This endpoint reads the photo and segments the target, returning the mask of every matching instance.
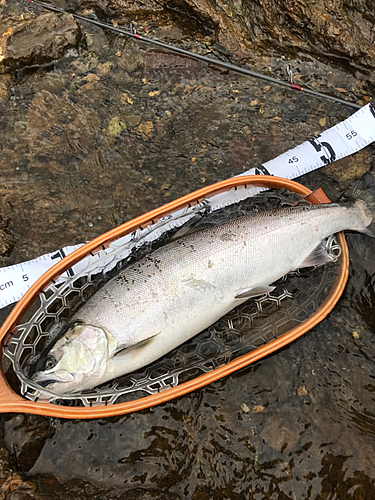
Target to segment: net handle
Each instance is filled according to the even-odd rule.
[[[48,402],[35,402],[26,400],[14,392],[10,387],[1,368],[0,373],[0,412],[22,412],[66,418],[98,418],[129,413],[150,407],[175,398],[204,386],[254,362],[286,345],[301,336],[325,318],[336,304],[344,289],[348,276],[348,249],[344,235],[340,233],[337,238],[342,250],[340,262],[339,274],[329,296],[311,317],[275,340],[242,356],[211,372],[206,373],[191,380],[156,394],[128,402],[105,406],[87,407],[72,407],[52,404]],[[76,250],[57,263],[40,277],[30,288],[15,306],[0,329],[0,342],[2,347],[5,338],[15,332],[17,325],[28,306],[50,283],[57,280],[59,276],[87,255],[107,247],[110,243],[138,229],[143,228],[168,214],[185,207],[200,202],[209,197],[233,188],[254,186],[275,189],[286,189],[305,196],[313,204],[330,202],[321,190],[313,191],[294,181],[274,176],[252,175],[231,178],[200,189],[123,224],[107,232]]]

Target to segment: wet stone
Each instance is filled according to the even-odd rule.
[[[4,482],[2,486],[0,487],[0,491],[3,490],[4,498],[12,500],[30,500],[36,498],[35,494],[37,487],[35,483],[28,481],[24,481],[22,477],[17,474],[13,474],[8,480]]]
[[[21,465],[23,470],[27,471],[32,468],[44,445],[46,440],[54,434],[54,430],[49,424],[47,420],[40,416],[28,415],[23,415],[19,414],[15,419],[6,420],[5,425],[6,433],[10,440],[6,439],[7,448],[13,450],[13,453],[16,455],[17,463]]]
[[[14,234],[12,232],[9,228],[10,220],[8,219],[3,219],[0,214],[0,256],[8,256],[11,252],[13,248],[17,241],[18,237]]]
[[[7,450],[5,448],[1,447],[0,452],[0,482],[3,482],[11,473],[11,468],[9,465],[9,454]]]
[[[36,93],[40,91],[44,90],[53,94],[58,95],[62,94],[65,89],[69,86],[71,79],[67,76],[60,73],[47,73],[43,79],[37,79],[33,82],[32,87],[33,91]]]
[[[267,422],[264,429],[260,435],[267,445],[276,450],[280,452],[288,452],[292,450],[298,442],[299,437],[288,424],[284,418],[274,415]]]
[[[228,46],[234,47],[234,37],[242,49],[250,43],[255,47],[263,46],[276,46],[286,52],[292,45],[312,53],[317,47],[321,54],[333,58],[345,57],[355,64],[374,68],[375,53],[373,45],[372,32],[374,20],[374,14],[367,15],[370,9],[369,0],[364,0],[346,5],[341,2],[335,4],[335,15],[331,14],[330,3],[325,0],[320,0],[314,3],[302,1],[298,2],[290,2],[286,0],[270,0],[243,4],[240,15],[236,0],[218,0],[215,8],[206,0],[186,0],[186,3],[194,9],[197,15],[209,17],[218,27],[218,38]],[[229,37],[231,43],[226,42]]]
[[[98,63],[98,58],[94,55],[92,55],[88,58],[83,59],[78,57],[78,58],[73,60],[71,64],[72,71],[76,74],[80,75],[84,75],[93,70],[97,67]]]
[[[8,96],[8,88],[6,84],[6,83],[0,81],[0,102],[3,101],[7,100]]]
[[[93,31],[92,33],[86,33],[85,39],[89,50],[94,53],[100,56],[104,54],[108,51],[109,47],[108,42],[106,35],[102,31],[98,32]],[[93,30],[93,28],[90,29]]]
[[[57,130],[64,131],[64,140],[66,140],[70,150],[75,153],[82,153],[90,151],[95,144],[96,136],[100,122],[97,114],[95,111],[78,106],[45,90],[43,90],[34,97],[29,110],[26,116],[27,120],[28,138],[30,158],[35,166],[43,167],[44,163],[38,153],[42,144],[44,156],[48,156],[53,151],[59,151],[59,155],[61,159],[64,157],[64,149],[61,143],[63,139],[61,135],[56,133]]]
[[[154,489],[150,489],[136,488],[125,493],[120,496],[118,500],[178,500],[181,498],[179,495],[171,493],[159,491]]]
[[[108,3],[112,13],[115,13],[120,16],[123,15],[145,15],[162,10],[162,6],[160,2],[156,0],[112,0]]]
[[[50,62],[59,58],[70,48],[76,47],[78,39],[79,29],[72,15],[66,14],[56,14],[48,13],[31,20],[7,23],[2,24],[0,39],[0,69],[18,69],[29,66],[40,65]]]
[[[330,165],[327,166],[325,170],[327,175],[337,181],[346,181],[348,187],[358,178],[365,173],[368,169],[364,161],[366,155],[366,151],[361,150],[354,157],[347,157]]]

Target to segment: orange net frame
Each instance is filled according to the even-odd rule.
[[[48,401],[28,401],[12,389],[2,369],[0,372],[0,412],[23,412],[67,418],[96,418],[133,412],[159,404],[200,388],[274,352],[301,336],[317,324],[332,310],[342,293],[348,277],[348,250],[344,236],[341,232],[337,238],[341,251],[336,277],[328,295],[310,317],[280,336],[253,350],[237,357],[214,369],[171,387],[165,387],[164,390],[129,401],[91,406],[76,407],[63,404],[53,404]],[[244,176],[230,179],[201,189],[134,219],[98,237],[72,253],[56,264],[34,283],[15,307],[0,329],[0,340],[3,347],[15,337],[22,318],[40,294],[45,292],[52,283],[56,283],[63,273],[89,255],[94,255],[119,239],[139,229],[143,229],[164,217],[186,207],[199,204],[206,199],[220,193],[251,186],[273,189],[285,189],[299,194],[312,203],[328,203],[328,199],[321,190],[312,193],[309,189],[296,182],[272,176]]]

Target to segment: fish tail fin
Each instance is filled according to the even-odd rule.
[[[364,228],[362,232],[372,237],[375,237],[375,173],[371,172],[366,172],[347,192],[346,191],[342,197],[342,201],[353,203],[364,225]]]

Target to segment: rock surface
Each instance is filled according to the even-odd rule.
[[[0,70],[4,71],[17,69],[29,66],[45,64],[60,58],[67,50],[77,46],[79,31],[73,16],[66,14],[45,13],[27,20],[20,19],[17,21],[10,20],[2,23],[0,34]]]
[[[164,0],[157,2],[150,0],[127,2],[113,0],[107,4],[106,12],[117,15],[120,19],[133,15],[139,15],[160,12],[161,4],[168,11],[175,12],[182,17],[188,15],[211,32],[218,43],[233,51],[247,51],[251,48],[257,50],[271,49],[289,55],[290,51],[306,53],[318,57],[326,57],[338,63],[347,63],[355,68],[375,68],[375,50],[373,44],[373,28],[375,21],[375,16],[371,0],[317,0],[313,2],[302,0],[293,1],[287,0],[255,0],[250,2],[243,0]],[[86,2],[80,2],[83,6]]]

